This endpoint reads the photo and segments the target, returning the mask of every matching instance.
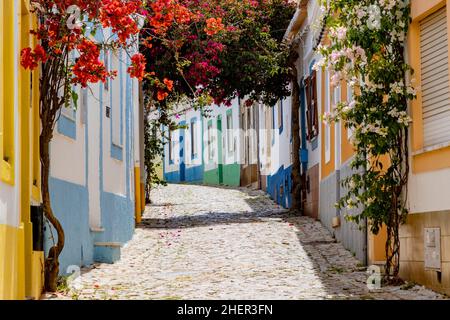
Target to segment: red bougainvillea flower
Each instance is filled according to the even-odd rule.
[[[134,55],[133,55],[131,59],[131,65],[128,69],[128,72],[132,78],[133,77],[139,79],[139,81],[142,81],[145,75],[146,61],[145,57],[142,53],[138,53]]]
[[[81,43],[77,47],[78,51],[80,52],[80,56],[75,64],[72,69],[73,73],[75,77],[72,80],[73,83],[79,83],[82,87],[86,87],[90,83],[96,83],[99,81],[105,82],[108,77],[114,77],[115,73],[108,73],[103,63],[99,58],[100,54],[100,50],[97,45],[93,42],[84,38]]]
[[[40,61],[45,62],[48,58],[48,57],[45,51],[42,46],[38,44],[33,51],[31,48],[26,48],[22,49],[21,54],[21,64],[25,69],[29,69],[31,70],[35,69]]]
[[[157,98],[160,102],[161,101],[165,100],[168,95],[168,93],[162,90],[158,90],[157,94]]]
[[[206,20],[206,26],[204,30],[209,36],[215,35],[226,28],[222,22],[222,18],[210,18]]]
[[[173,89],[173,81],[170,80],[166,78],[165,77],[163,81],[169,91],[172,91]]]

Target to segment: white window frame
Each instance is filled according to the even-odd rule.
[[[191,147],[191,159],[196,159],[194,158],[198,157],[197,138],[197,122],[192,120],[190,129]]]
[[[232,154],[235,150],[233,135],[233,115],[232,113],[228,113],[226,114],[227,130],[227,139],[228,153]]]
[[[207,124],[207,137],[208,155],[208,160],[211,161],[212,161],[214,157],[213,154],[213,137],[212,130],[213,126],[212,123],[208,123],[210,124]]]

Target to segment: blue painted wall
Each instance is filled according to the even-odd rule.
[[[89,220],[88,193],[87,188],[78,185],[54,178],[50,178],[50,191],[52,206],[54,213],[60,221],[65,232],[65,246],[60,257],[60,274],[66,274],[68,266],[73,265],[85,266],[93,263],[94,259],[93,253],[94,239],[89,227]],[[45,223],[45,251],[47,252],[53,244],[53,237],[56,244],[57,238],[56,232],[53,228],[50,232],[49,224]]]
[[[292,167],[285,168],[282,165],[275,174],[267,177],[267,191],[273,200],[279,204],[286,208],[290,208],[292,203],[291,191],[292,189],[292,178],[291,180]],[[281,194],[281,187],[283,187],[283,194]]]

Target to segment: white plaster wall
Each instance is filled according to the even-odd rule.
[[[18,101],[18,85],[16,80],[14,83],[14,92],[12,93],[14,96],[14,111],[15,155],[16,158],[15,163],[15,185],[13,186],[0,181],[0,224],[4,224],[15,227],[19,227],[20,218],[19,214],[20,194],[20,178],[19,174],[20,158],[19,131],[18,112],[19,108]],[[17,14],[14,17],[14,22],[17,27],[15,31],[14,41],[15,53],[13,62],[15,66],[20,66],[18,61],[19,53],[18,42],[19,38],[18,29],[19,31]],[[18,0],[14,0],[15,12],[19,9],[19,4]],[[18,79],[18,67],[15,70],[14,75],[15,79]]]
[[[140,125],[141,125],[139,117],[139,108],[141,107],[139,104],[139,81],[133,78],[131,84],[132,104],[134,119],[133,118],[134,126],[134,163],[136,167],[140,167],[140,158],[141,154],[140,145]],[[141,172],[143,169],[141,167]]]
[[[202,153],[202,127],[201,114],[199,110],[189,109],[180,117],[179,121],[185,121],[187,127],[184,131],[184,136],[185,142],[184,146],[185,160],[186,168],[202,165],[202,158],[201,160]],[[197,157],[192,160],[191,153],[192,149],[191,144],[192,137],[191,136],[191,120],[196,117],[196,129],[195,127],[196,133],[196,143]]]
[[[101,226],[100,188],[100,141],[97,137],[101,137],[100,126],[100,104],[98,100],[100,92],[98,84],[92,88],[92,93],[88,91],[87,115],[88,135],[89,138],[88,143],[88,168],[89,214],[89,222],[91,228],[100,228]]]
[[[125,114],[126,108],[124,103],[122,110],[123,123],[122,126],[122,132],[124,139],[123,147],[122,151],[123,155],[122,160],[117,160],[111,156],[111,129],[112,119],[106,117],[105,107],[111,105],[110,96],[110,92],[103,90],[104,111],[102,109],[103,125],[103,179],[104,191],[118,195],[126,196],[126,168],[125,164],[126,158],[126,149],[127,147],[125,142],[126,132],[126,119]],[[114,91],[112,94],[112,99],[120,100],[120,91]],[[121,81],[119,76],[112,81]],[[114,87],[112,84],[110,90]],[[125,92],[125,86],[124,88],[124,94]]]
[[[85,142],[85,128],[81,121],[81,114],[80,110],[77,110],[75,119],[76,123],[76,139],[74,140],[58,132],[57,126],[56,126],[53,139],[50,145],[51,170],[50,171],[51,177],[66,181],[77,185],[86,186]]]
[[[290,140],[291,126],[291,97],[288,97],[283,100],[283,112],[282,116],[283,126],[283,130],[280,135],[279,129],[280,127],[278,116],[280,105],[278,103],[273,107],[275,127],[271,135],[275,135],[275,140],[272,146],[270,164],[269,171],[265,173],[271,175],[276,173],[282,165],[285,168],[289,167],[292,163],[292,154],[291,156],[292,149]],[[262,134],[265,136],[267,134]]]
[[[232,106],[226,109],[222,118],[225,119],[225,122],[223,122],[223,129],[224,127],[223,133],[225,137],[226,155],[225,160],[226,158],[226,164],[238,163],[240,158],[240,150],[239,145],[240,141],[239,118],[239,99],[235,98],[232,102]],[[230,153],[228,150],[228,145],[226,125],[226,115],[226,111],[230,110],[231,107],[232,113],[232,123],[233,121],[232,129],[233,127],[232,134],[232,144],[234,144],[234,151]]]
[[[412,213],[419,213],[439,211],[446,210],[450,210],[450,196],[449,192],[450,188],[450,169],[443,169],[425,173],[415,174],[410,174],[408,186],[408,201],[411,214]]]

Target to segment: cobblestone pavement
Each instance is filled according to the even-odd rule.
[[[384,287],[380,290],[369,291],[366,285],[367,273],[353,256],[331,237],[328,231],[318,222],[306,217],[293,217],[272,202],[264,192],[244,189],[233,189],[186,185],[170,185],[152,191],[153,204],[146,209],[143,222],[137,229],[134,238],[122,250],[122,259],[114,265],[99,264],[83,271],[82,276],[71,283],[72,290],[67,294],[46,298],[85,299],[438,299],[443,297],[418,285],[408,289],[397,287]]]

